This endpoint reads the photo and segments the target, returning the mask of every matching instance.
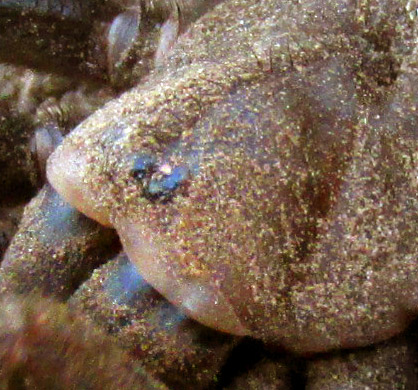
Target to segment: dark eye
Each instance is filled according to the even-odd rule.
[[[152,156],[145,154],[141,155],[140,155],[135,158],[132,170],[132,176],[136,179],[141,180],[145,178],[147,175],[153,174],[152,173],[155,169],[156,159]]]
[[[182,166],[180,167],[176,167],[172,170],[170,174],[163,175],[159,177],[153,178],[150,181],[145,191],[145,196],[153,200],[159,199],[163,200],[167,200],[174,195],[174,191],[188,179],[189,173],[188,168]]]

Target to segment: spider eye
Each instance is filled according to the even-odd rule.
[[[144,154],[144,155],[137,156],[134,161],[133,167],[132,170],[132,175],[135,179],[140,180],[144,179],[147,175],[152,173],[155,169],[156,159],[152,156]]]
[[[153,200],[160,199],[164,200],[168,199],[173,196],[175,190],[186,181],[189,175],[189,170],[185,167],[175,167],[170,174],[165,175],[151,179],[145,191],[145,196]]]

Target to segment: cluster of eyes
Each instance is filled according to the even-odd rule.
[[[161,201],[168,201],[174,196],[175,190],[183,184],[189,178],[189,169],[184,166],[173,166],[167,163],[162,164],[158,164],[156,159],[152,156],[144,154],[145,155],[140,155],[135,158],[131,172],[133,177],[137,180],[142,182],[143,191],[142,196],[152,201],[160,200]]]

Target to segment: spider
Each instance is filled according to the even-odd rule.
[[[303,362],[304,387],[339,386],[354,380],[379,389],[403,381],[407,387],[408,368],[389,369],[387,354],[399,354],[399,364],[409,359],[410,350],[403,338],[386,341],[402,332],[412,322],[416,309],[417,144],[416,19],[408,2],[300,2],[223,1],[183,28],[181,2],[168,13],[167,21],[145,72],[135,72],[141,61],[130,62],[130,72],[114,85],[134,86],[90,115],[65,138],[48,160],[47,177],[54,190],[48,184],[31,203],[2,264],[4,290],[55,292],[70,298],[70,306],[91,322],[103,327],[171,387],[196,386],[197,378],[184,383],[173,372],[189,372],[195,364],[199,386],[215,388],[213,377],[242,340],[256,340],[263,357],[254,366],[259,386],[272,371],[284,388],[294,388],[294,362]],[[116,234],[125,254],[97,269],[105,254],[119,251]],[[121,58],[135,48],[136,35],[127,27],[130,42],[116,57]],[[326,357],[314,355],[343,349],[354,351]],[[343,372],[354,360],[358,372],[350,376]],[[163,356],[163,375],[156,366],[155,356]],[[243,380],[257,384],[251,372]],[[368,363],[376,374],[366,378]],[[216,336],[206,334],[208,327],[217,330]],[[336,375],[322,375],[327,366]],[[106,66],[110,74],[116,66]]]

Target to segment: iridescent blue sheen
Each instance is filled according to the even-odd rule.
[[[155,166],[156,160],[154,157],[147,154],[143,154],[136,157],[133,164],[132,173],[135,178],[140,180],[144,178],[148,172],[152,171],[154,166]]]
[[[138,272],[135,266],[132,263],[128,262],[123,265],[114,273],[110,276],[106,284],[106,290],[108,295],[111,299],[119,304],[128,304],[133,300],[139,300],[144,299],[147,294],[151,292],[152,288],[143,278]]]
[[[162,197],[172,195],[173,191],[177,189],[189,176],[189,169],[183,166],[179,166],[174,168],[171,174],[150,182],[147,190],[147,194],[152,197]]]

